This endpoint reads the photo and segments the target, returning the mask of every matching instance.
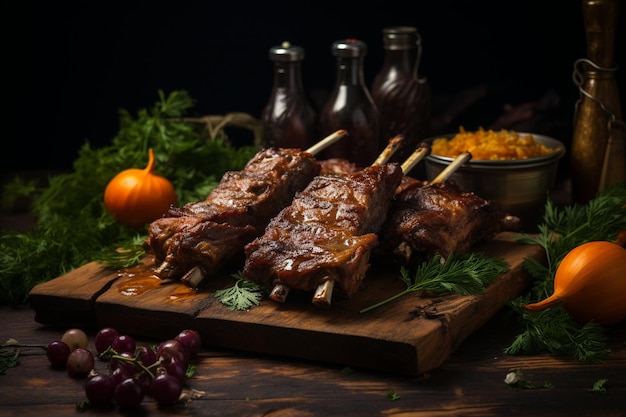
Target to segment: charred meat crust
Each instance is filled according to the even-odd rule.
[[[268,285],[283,284],[292,289],[311,291],[326,280],[333,280],[344,296],[350,297],[358,290],[369,266],[369,254],[378,244],[377,234],[386,217],[395,191],[402,179],[402,169],[396,163],[370,167],[348,174],[329,174],[317,176],[302,192],[297,194],[292,203],[271,220],[263,234],[245,246],[246,262],[242,273],[246,278]]]

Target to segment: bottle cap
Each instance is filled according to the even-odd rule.
[[[408,26],[396,26],[392,27],[383,28],[383,44],[385,49],[392,50],[410,49],[416,47],[420,42],[420,38],[416,27]]]
[[[269,51],[269,59],[272,61],[287,62],[291,62],[300,61],[304,59],[305,55],[304,50],[302,47],[291,45],[291,42],[285,41],[280,44],[282,45],[272,47]]]
[[[333,42],[331,49],[332,54],[336,56],[347,57],[354,57],[365,56],[367,53],[367,45],[362,41],[355,39],[349,38],[351,39],[345,39]]]

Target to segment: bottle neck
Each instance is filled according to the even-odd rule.
[[[299,60],[294,62],[274,62],[274,75],[273,84],[275,89],[303,90],[303,84],[301,74],[301,64]]]
[[[363,64],[364,60],[363,57],[337,57],[337,86],[365,86]]]
[[[385,50],[383,65],[384,68],[388,70],[404,73],[413,73],[416,77],[419,63],[418,50],[417,48],[409,48],[411,49],[391,50]]]

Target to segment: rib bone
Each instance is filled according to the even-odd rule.
[[[334,287],[335,280],[330,279],[326,279],[324,283],[318,286],[314,294],[312,301],[313,304],[318,307],[326,308],[330,307],[332,298],[332,294]]]
[[[315,156],[320,152],[329,146],[333,144],[343,137],[349,133],[344,129],[340,129],[326,137],[317,143],[308,148],[306,151],[307,152]]]
[[[439,174],[436,178],[430,182],[434,184],[442,182],[447,180],[451,176],[464,164],[469,161],[472,157],[470,152],[467,151],[460,154],[442,171]]]

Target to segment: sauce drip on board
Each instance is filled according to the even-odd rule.
[[[143,264],[130,268],[125,269],[119,272],[118,277],[122,279],[123,283],[119,287],[119,293],[125,296],[136,296],[144,293],[147,291],[157,289],[164,285],[174,285],[174,289],[167,299],[172,300],[178,300],[190,297],[196,294],[196,290],[178,281],[163,280],[155,274],[155,268],[153,263]]]
[[[143,293],[148,290],[159,288],[164,281],[154,273],[154,266],[142,264],[137,266],[120,271],[118,277],[124,280],[123,284],[119,286],[119,291],[122,295],[129,296],[135,296]]]

